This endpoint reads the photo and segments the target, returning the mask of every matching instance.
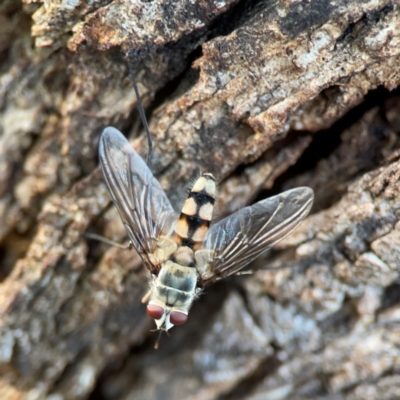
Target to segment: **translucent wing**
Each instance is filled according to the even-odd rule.
[[[114,203],[117,208],[130,240],[148,268],[152,272],[158,272],[159,266],[152,255],[156,252],[159,239],[161,235],[167,235],[174,229],[177,218],[176,214],[160,184],[154,177],[147,165],[122,134],[116,128],[108,127],[102,131],[99,146],[99,158],[103,174]]]
[[[240,210],[211,227],[203,244],[203,248],[197,256],[203,283],[211,282],[219,277],[224,277],[236,273],[268,249],[277,243],[293,231],[308,214],[311,208],[314,196],[312,189],[305,187],[299,187],[267,199]]]

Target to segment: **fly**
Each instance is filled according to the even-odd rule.
[[[151,274],[149,294],[144,297],[144,302],[148,302],[147,314],[156,321],[157,330],[166,332],[175,325],[182,325],[187,321],[189,312],[193,302],[205,285],[238,272],[256,258],[292,232],[308,214],[313,202],[313,190],[307,187],[301,187],[290,190],[241,209],[219,222],[212,223],[213,210],[216,199],[216,180],[212,174],[205,172],[196,181],[192,187],[180,213],[175,211],[161,186],[146,163],[119,131],[111,126],[102,131],[99,147],[99,158],[102,172],[110,193],[124,225],[132,247],[136,250]],[[146,133],[149,135],[146,123]]]

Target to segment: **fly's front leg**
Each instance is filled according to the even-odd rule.
[[[255,272],[251,270],[247,270],[249,271],[240,271],[235,274],[236,275],[251,275]]]
[[[148,303],[153,292],[154,283],[157,278],[157,276],[153,274],[151,276],[151,281],[148,283],[150,284],[150,288],[142,298],[141,300],[142,304],[147,303]]]
[[[150,299],[152,293],[151,289],[142,297],[141,302],[143,304],[148,303]]]
[[[124,245],[106,238],[100,235],[95,234],[87,232],[83,234],[84,237],[102,242],[107,244],[111,246],[117,247],[125,250],[129,250],[133,249],[133,247],[132,242],[127,243],[129,244]]]

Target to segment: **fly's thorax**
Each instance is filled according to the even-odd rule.
[[[166,304],[172,306],[176,304],[183,304],[187,302],[186,299],[193,295],[195,292],[198,276],[196,268],[180,265],[172,261],[167,261],[163,265],[155,283],[158,291],[167,297]]]
[[[148,314],[155,319],[158,329],[167,330],[173,326],[182,324],[187,321],[187,316],[193,301],[196,295],[196,288],[198,277],[197,269],[190,266],[183,266],[170,260],[164,263],[157,278],[153,281],[153,289],[147,309]],[[190,253],[184,248],[180,253],[179,257],[190,259]],[[193,255],[192,249],[188,249]]]
[[[183,206],[175,231],[176,233],[175,238],[179,244],[183,244],[193,248],[199,247],[199,243],[203,242],[207,234],[212,216],[216,195],[216,184],[215,179],[211,173],[204,173],[197,179],[189,193],[189,195]]]

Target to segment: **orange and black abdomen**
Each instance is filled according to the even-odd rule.
[[[215,179],[211,173],[203,173],[199,179],[195,182],[183,207],[175,231],[177,240],[179,245],[195,248],[205,239],[211,221],[216,195],[216,186]]]

